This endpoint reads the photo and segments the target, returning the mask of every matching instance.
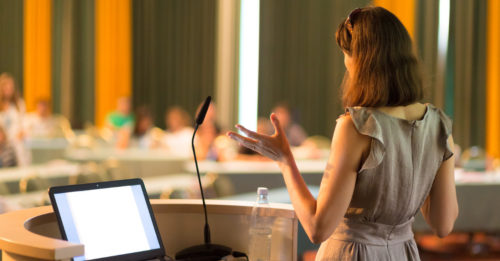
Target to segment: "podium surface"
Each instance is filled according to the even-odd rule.
[[[3,261],[20,260],[69,260],[73,257],[83,255],[85,247],[81,244],[74,244],[61,239],[60,233],[56,218],[51,206],[42,207],[20,210],[0,215],[0,247]],[[150,200],[167,255],[172,256],[177,252],[187,247],[203,243],[203,232],[204,220],[201,200]],[[212,238],[212,243],[225,245],[231,247],[233,251],[248,252],[249,239],[248,230],[253,204],[249,202],[218,200],[207,200],[207,209]],[[270,207],[263,214],[274,218],[271,252],[271,260],[297,260],[297,233],[298,221],[291,205],[287,204],[270,203]]]

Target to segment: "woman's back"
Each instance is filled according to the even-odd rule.
[[[415,104],[404,107],[374,109],[361,107],[351,107],[347,109],[358,132],[372,138],[370,152],[359,170],[352,199],[343,220],[329,239],[323,243],[318,254],[318,260],[388,260],[419,260],[418,253],[411,230],[413,218],[419,210],[430,191],[436,174],[442,162],[453,155],[446,142],[451,132],[451,122],[443,112],[432,105]]]

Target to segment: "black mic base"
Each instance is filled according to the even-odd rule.
[[[190,247],[182,250],[175,254],[175,260],[186,260],[213,261],[217,261],[221,259],[226,256],[230,255],[232,253],[232,249],[228,247],[220,245],[214,244],[204,244]]]

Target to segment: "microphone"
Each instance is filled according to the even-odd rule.
[[[210,230],[208,222],[208,218],[204,194],[202,186],[200,174],[195,150],[194,141],[195,135],[199,127],[203,122],[209,107],[211,100],[211,96],[208,96],[205,101],[203,105],[196,118],[194,130],[192,138],[192,148],[196,169],[202,200],[204,212],[205,219],[204,234],[204,245],[199,245],[193,246],[180,251],[175,256],[176,260],[199,260],[216,261],[221,259],[226,256],[231,254],[232,249],[226,246],[211,244]]]
[[[205,101],[201,109],[198,114],[195,123],[196,121],[196,125],[201,125],[203,122],[207,112],[210,104],[211,102],[211,96],[208,96]]]

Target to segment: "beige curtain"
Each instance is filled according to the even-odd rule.
[[[453,131],[455,142],[463,148],[467,148],[474,145],[484,147],[485,141],[485,68],[486,30],[486,0],[471,1],[451,0],[447,57],[439,63],[438,47],[439,1],[435,0],[419,0],[418,4],[417,27],[417,52],[422,61],[426,88],[426,101],[431,102],[443,109],[454,121]]]
[[[214,95],[215,53],[216,0],[185,0],[181,1],[171,0],[133,0],[133,36],[133,100],[135,106],[148,104],[155,115],[156,123],[159,127],[164,127],[164,113],[169,106],[180,105],[193,116],[199,103],[203,101],[207,95]]]
[[[95,69],[94,60],[94,1],[82,0],[53,0],[52,35],[52,94],[53,112],[62,114],[70,120],[73,128],[83,128],[87,123],[94,124],[94,67]]]
[[[0,73],[5,72],[11,73],[17,82],[17,86],[22,92],[23,84],[23,1],[19,0],[0,0]]]
[[[310,135],[323,135],[331,138],[336,119],[343,111],[340,99],[340,85],[342,81],[345,69],[343,62],[343,56],[335,41],[335,32],[339,23],[355,8],[368,5],[369,1],[360,0],[356,1],[331,0],[327,1],[289,0],[267,0],[261,2],[260,24],[259,93],[259,116],[268,117],[273,105],[283,101],[289,103],[294,110],[294,115],[297,121],[302,124]]]
[[[486,131],[485,127],[486,99],[486,21],[486,0],[468,1],[452,0],[452,20],[450,24],[454,29],[451,37],[456,49],[450,54],[455,56],[453,93],[454,95],[453,103],[454,134],[455,142],[464,148],[476,145],[484,148],[485,144],[485,135]]]
[[[435,0],[419,0],[417,3],[417,7],[416,38],[416,43],[417,55],[421,61],[424,75],[425,99],[427,102],[431,102],[437,106],[442,108],[444,104],[443,98],[444,86],[437,84],[439,77],[443,77],[443,75],[437,75],[438,68],[437,64],[438,50],[437,51],[438,36],[439,1]]]

